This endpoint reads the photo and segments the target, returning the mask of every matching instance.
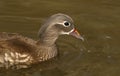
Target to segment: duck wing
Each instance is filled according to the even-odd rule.
[[[0,33],[0,66],[3,67],[9,67],[13,65],[20,64],[20,65],[27,64],[27,65],[32,63],[33,62],[33,58],[34,56],[32,55],[35,55],[36,46],[35,43],[37,42],[31,39],[20,35],[16,33],[6,34],[8,33]],[[25,65],[24,66],[25,68]],[[23,66],[22,67],[23,69]]]

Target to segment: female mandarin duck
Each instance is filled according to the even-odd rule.
[[[40,62],[45,61],[54,57],[57,56],[58,52],[57,51],[56,45],[55,43],[59,36],[64,34],[71,35],[79,39],[83,39],[74,27],[73,21],[72,18],[67,15],[58,13],[60,14],[55,14],[50,17],[44,24],[40,29],[38,33],[39,37],[39,40],[37,41],[31,39],[26,37],[24,37],[18,34],[14,33],[6,33],[4,32],[0,33],[0,67],[4,67],[8,68],[13,66],[17,66],[19,68],[25,68],[31,64]]]

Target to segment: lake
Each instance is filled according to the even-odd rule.
[[[75,38],[71,36],[60,36],[58,40],[57,41],[57,46],[59,46],[59,56],[56,58],[40,64],[33,65],[32,67],[25,69],[14,70],[8,69],[9,70],[1,69],[0,70],[0,76],[119,76],[120,74],[120,0],[1,0],[0,3],[0,32],[19,33],[25,36],[32,38],[36,40],[38,39],[37,33],[43,22],[50,16],[57,13],[62,13],[67,14],[73,18],[75,25],[75,26],[84,38],[85,40],[84,42]]]

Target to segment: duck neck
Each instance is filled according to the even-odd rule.
[[[55,43],[58,37],[59,36],[57,32],[53,30],[49,31],[43,32],[45,33],[41,35],[39,40],[38,43],[39,44],[41,44],[47,46],[51,46],[55,45]]]
[[[49,32],[43,32],[45,33],[41,35],[40,38],[40,39],[37,44],[38,44],[39,48],[37,50],[37,56],[39,57],[38,60],[40,61],[44,61],[51,58],[55,57],[57,54],[57,49],[55,43],[58,37],[58,36],[57,32],[51,32],[53,31]]]

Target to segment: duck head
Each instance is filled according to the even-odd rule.
[[[38,34],[40,38],[42,38],[49,35],[48,34],[50,35],[48,36],[56,37],[56,38],[60,35],[71,35],[79,39],[84,40],[84,39],[75,28],[74,25],[74,23],[71,17],[65,14],[57,13],[59,14],[55,14],[50,17],[44,24],[40,29]]]

